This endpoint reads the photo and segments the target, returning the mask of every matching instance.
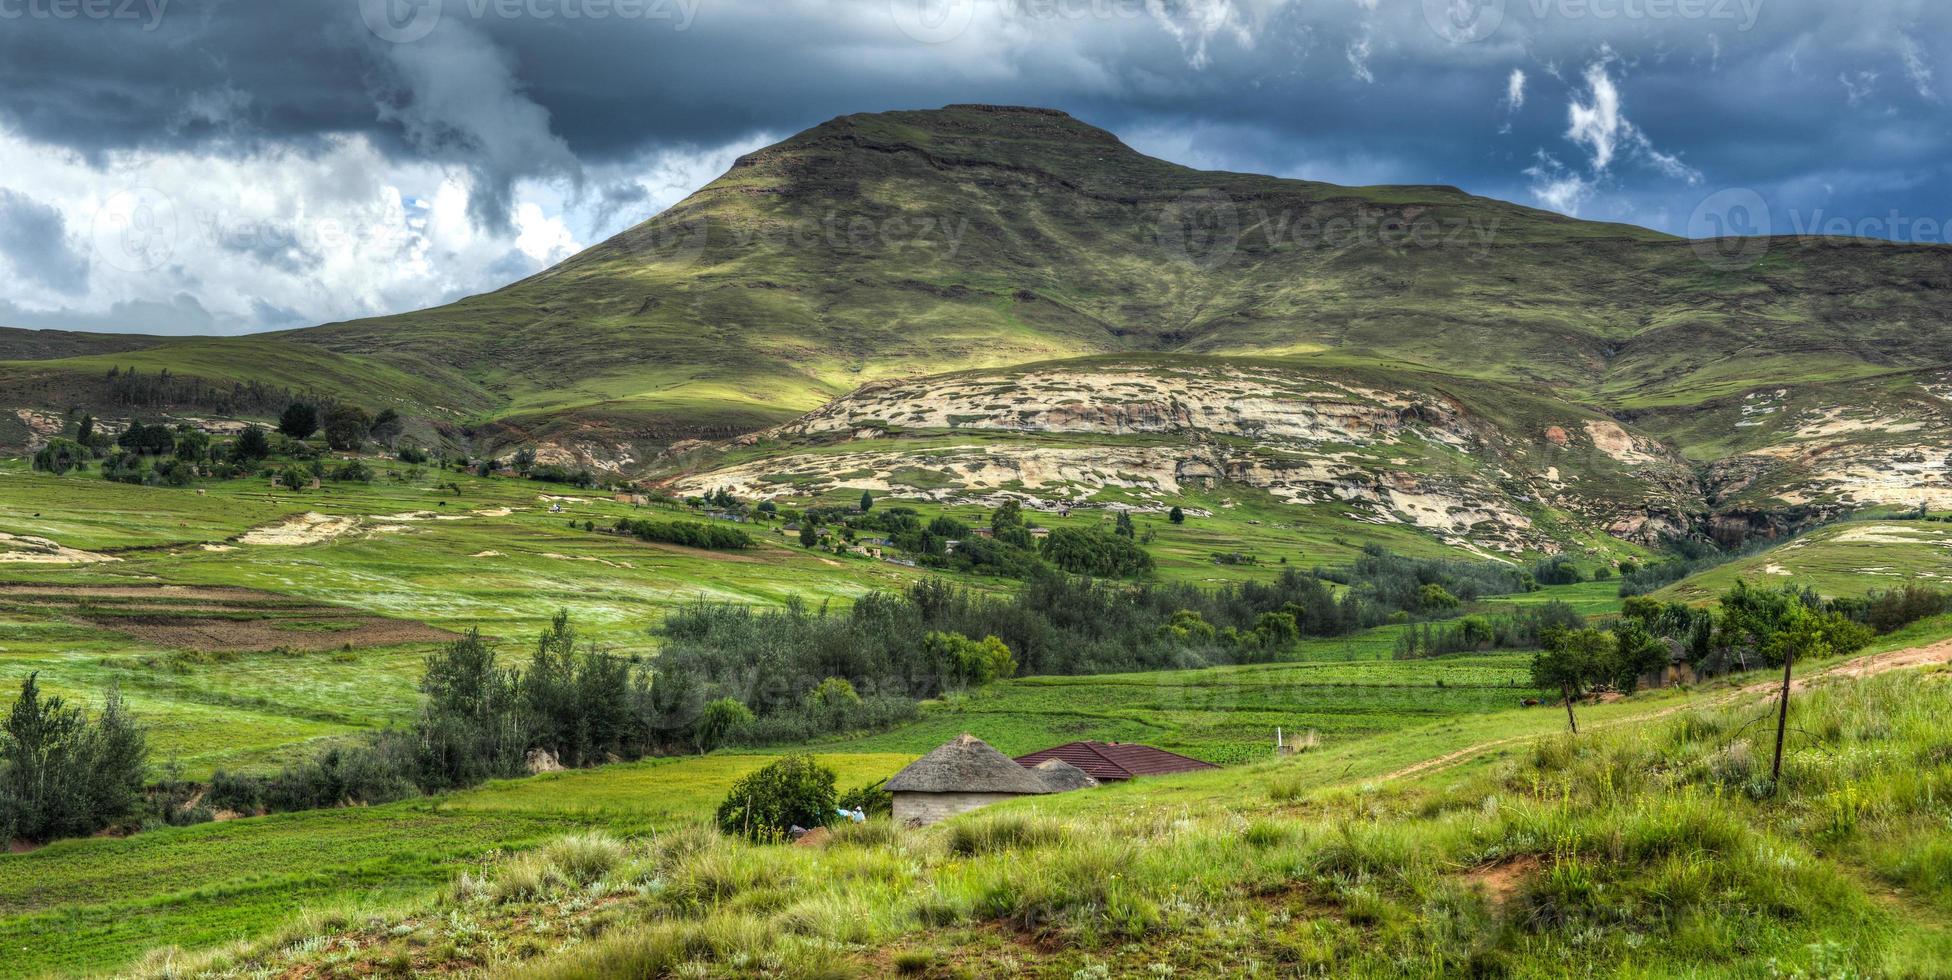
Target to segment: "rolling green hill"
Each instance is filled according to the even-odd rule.
[[[785,426],[870,384],[908,380],[915,398],[962,371],[1014,373],[1082,357],[1086,374],[1251,368],[1285,374],[1284,384],[1360,382],[1413,412],[1402,439],[1347,435],[1362,460],[1341,461],[1294,500],[1332,501],[1346,482],[1375,507],[1356,517],[1405,523],[1478,549],[1557,550],[1606,531],[1645,543],[1673,533],[1773,531],[1860,504],[1952,502],[1941,463],[1952,445],[1945,350],[1952,349],[1952,249],[1833,238],[1694,243],[1630,226],[1587,222],[1436,186],[1356,187],[1186,168],[1139,154],[1108,133],[1053,110],[955,105],[943,110],[843,116],[740,159],[726,174],[659,216],[523,282],[436,309],[250,338],[86,341],[50,335],[43,353],[16,333],[1,342],[0,385],[18,410],[264,414],[289,389],[387,402],[433,424],[426,436],[492,453],[523,445],[636,474],[708,484],[723,457],[756,454],[728,441]],[[933,415],[932,434],[973,426],[1014,432],[1022,445],[989,450],[1019,456],[1080,432],[1011,419],[977,406]],[[1186,424],[1152,433],[1186,465],[1190,440],[1258,438],[1251,428]],[[1463,428],[1477,435],[1430,456],[1431,466],[1395,465],[1382,458]],[[177,387],[136,401],[108,373],[132,368],[151,379],[167,368]],[[1280,495],[1281,480],[1235,479],[1267,462],[1266,451],[1220,476]],[[0,418],[0,441],[31,442],[49,427]],[[1270,451],[1317,462],[1331,448],[1318,438]],[[1462,519],[1419,514],[1389,501],[1391,488]],[[998,492],[949,480],[932,489]],[[1081,502],[1118,502],[1095,487]]]

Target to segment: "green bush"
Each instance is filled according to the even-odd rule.
[[[111,688],[101,711],[93,720],[58,696],[42,697],[35,674],[28,675],[0,733],[0,839],[19,838],[36,841],[87,835],[137,817],[145,807],[144,787],[148,751],[145,731],[128,716],[118,690]]]
[[[57,475],[63,475],[71,471],[85,468],[93,453],[85,445],[66,439],[57,438],[51,440],[35,454],[32,460],[32,468],[36,471],[47,472]]]
[[[756,841],[780,841],[793,826],[809,829],[826,825],[836,814],[835,773],[815,762],[810,756],[794,755],[777,761],[743,778],[735,784],[717,810],[716,818],[720,831]]]
[[[1153,570],[1153,561],[1150,555],[1130,538],[1093,529],[1057,528],[1052,531],[1042,547],[1042,556],[1056,567],[1075,574],[1119,578],[1139,577],[1148,574]]]

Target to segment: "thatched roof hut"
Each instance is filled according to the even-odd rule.
[[[1061,759],[1049,759],[1035,766],[1032,771],[1036,772],[1056,793],[1098,787],[1099,781],[1075,766]]]
[[[894,816],[898,823],[927,824],[992,803],[1022,796],[1063,792],[1097,785],[1088,775],[1067,764],[1048,768],[1026,768],[967,732],[924,756],[892,777],[885,786],[894,796]]]

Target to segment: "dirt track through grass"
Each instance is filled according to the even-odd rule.
[[[1792,680],[1792,690],[1803,690],[1814,681],[1835,677],[1860,678],[1874,676],[1894,670],[1952,663],[1952,640],[1928,645],[1876,653],[1838,663]],[[1749,698],[1772,695],[1781,690],[1779,679],[1749,683],[1704,701],[1691,701],[1581,727],[1584,730],[1597,730],[1658,720],[1684,711],[1723,706]],[[1424,775],[1442,770],[1502,747],[1533,741],[1544,736],[1536,733],[1483,741],[1397,770],[1380,777],[1380,781],[1391,781]]]

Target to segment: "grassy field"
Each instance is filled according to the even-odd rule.
[[[81,475],[56,479],[0,463],[0,576],[0,684],[37,671],[50,689],[91,702],[116,683],[151,730],[158,762],[191,779],[221,767],[263,770],[305,754],[320,742],[402,721],[413,711],[422,656],[454,631],[478,627],[518,654],[556,608],[568,608],[585,635],[623,653],[655,650],[650,630],[666,610],[700,598],[770,606],[793,594],[842,605],[872,590],[905,588],[925,573],[897,565],[811,553],[762,526],[758,550],[726,554],[654,545],[571,527],[648,513],[602,497],[524,481],[421,472],[386,463],[379,481],[293,495],[244,480],[193,489],[136,488]],[[318,908],[426,908],[463,871],[492,875],[501,858],[581,828],[621,837],[652,837],[705,818],[731,782],[775,753],[732,754],[631,764],[491,784],[473,791],[385,806],[270,816],[61,844],[0,860],[0,951],[0,976],[117,970],[159,945],[205,950],[289,930],[318,930]],[[1406,662],[1391,659],[1400,626],[1304,643],[1281,663],[1146,674],[1021,678],[927,706],[916,723],[815,746],[848,787],[882,778],[954,735],[968,730],[1015,754],[1079,738],[1141,741],[1230,766],[1221,772],[1064,801],[1065,818],[1146,812],[1254,809],[1276,727],[1315,746],[1281,768],[1280,780],[1308,793],[1371,779],[1465,746],[1494,744],[1453,770],[1468,777],[1523,758],[1527,742],[1562,726],[1557,711],[1516,707],[1529,694],[1529,653],[1507,652]],[[1392,527],[1349,535],[1347,521],[1232,491],[1200,502],[1213,512],[1179,527],[1151,514],[1139,518],[1166,580],[1213,584],[1345,561],[1368,542],[1432,556],[1449,551]],[[1910,567],[1936,554],[1935,524],[1859,523],[1820,533],[1751,561],[1798,561],[1828,571],[1842,590],[1862,544]],[[1486,609],[1565,601],[1591,616],[1618,610],[1615,582],[1594,582],[1497,600]],[[1589,723],[1599,730],[1703,697],[1672,690],[1590,709]],[[1885,642],[1910,642],[1952,632],[1952,623],[1931,622]],[[1256,554],[1255,565],[1215,565],[1211,554],[1219,548]],[[1098,524],[1106,515],[1083,509],[1042,524]],[[70,551],[58,565],[27,537],[50,539]],[[1898,558],[1886,536],[1918,537]],[[1008,588],[998,579],[964,579],[978,589]],[[987,515],[965,506],[948,511],[969,522]]]
[[[0,971],[0,977],[113,970],[154,945],[201,947],[259,935],[307,908],[355,903],[383,903],[424,899],[459,873],[498,852],[523,849],[576,828],[599,827],[613,834],[642,834],[707,819],[734,780],[769,760],[763,757],[724,755],[700,759],[665,760],[502,782],[442,798],[374,807],[305,812],[158,830],[122,839],[67,840],[24,855],[0,857]],[[846,788],[884,778],[912,760],[912,755],[822,755]]]
[[[557,609],[569,610],[581,634],[623,654],[654,650],[650,631],[668,608],[699,600],[771,605],[797,594],[812,603],[847,602],[870,591],[904,589],[921,575],[900,565],[815,556],[762,531],[758,550],[725,554],[658,545],[570,528],[570,520],[605,525],[646,511],[590,494],[519,480],[425,473],[415,480],[334,485],[300,494],[271,490],[255,479],[206,484],[198,490],[128,486],[83,473],[57,478],[0,463],[0,533],[52,540],[99,560],[51,565],[17,542],[0,544],[0,684],[11,685],[33,671],[55,692],[96,701],[109,683],[119,683],[139,717],[153,725],[156,753],[194,779],[218,767],[266,768],[303,750],[305,743],[398,721],[411,711],[422,657],[442,635],[477,627],[518,655]],[[256,543],[252,533],[285,528],[308,514],[326,519],[304,543]]]
[[[1915,520],[1858,520],[1821,528],[1777,548],[1712,569],[1667,589],[1664,594],[1690,601],[1708,599],[1732,586],[1738,578],[1774,584],[1789,583],[1809,586],[1829,596],[1856,596],[1875,589],[1889,589],[1913,580],[1928,585],[1941,585],[1952,578],[1952,525]]]
[[[518,656],[556,610],[567,609],[581,635],[623,654],[654,652],[653,628],[672,607],[701,600],[773,606],[790,597],[843,605],[872,590],[899,591],[932,573],[893,563],[807,552],[773,527],[754,526],[758,549],[723,553],[652,544],[571,527],[571,521],[606,526],[623,516],[684,516],[533,482],[421,471],[386,462],[373,484],[332,484],[294,495],[251,480],[207,483],[196,490],[123,485],[86,474],[52,477],[0,462],[0,533],[51,540],[92,560],[52,565],[17,540],[0,544],[0,685],[37,671],[50,691],[93,701],[111,683],[120,685],[139,717],[153,725],[156,753],[196,779],[218,768],[262,769],[288,760],[314,742],[400,721],[412,710],[421,659],[445,635],[477,627]],[[1211,585],[1272,577],[1282,568],[1342,564],[1370,543],[1422,556],[1457,553],[1411,531],[1355,523],[1246,492],[1213,497],[1210,515],[1175,526],[1156,514],[1138,518],[1165,580]],[[1388,656],[1390,639],[1381,634],[1310,646],[1301,657]],[[1035,515],[1047,526],[1096,526],[1110,520],[1102,511]],[[945,512],[972,523],[988,520],[980,508],[912,504],[928,516]],[[1221,549],[1256,554],[1256,565],[1220,565],[1211,559]],[[1605,604],[1610,588],[1594,582],[1564,595]],[[1006,580],[964,576],[961,582],[984,591],[1009,588]]]
[[[870,824],[819,848],[754,847],[696,831],[576,838],[478,868],[435,899],[358,902],[253,941],[201,955],[150,956],[143,975],[301,970],[329,975],[494,969],[544,977],[756,973],[798,976],[900,971],[941,977],[1005,972],[1034,976],[1303,974],[1561,976],[1569,972],[1613,976],[1942,976],[1952,963],[1952,846],[1942,812],[1952,773],[1939,717],[1952,672],[1944,667],[1857,679],[1820,677],[1795,701],[1795,734],[1780,793],[1757,795],[1769,733],[1750,723],[1768,699],[1745,678],[1590,707],[1584,736],[1568,739],[1555,712],[1502,710],[1214,772],[1136,781],[1088,792],[1016,800],[923,832]],[[1952,634],[1952,617],[1883,640],[1890,648]],[[1474,747],[1482,749],[1455,764],[1416,772],[1402,766]]]

